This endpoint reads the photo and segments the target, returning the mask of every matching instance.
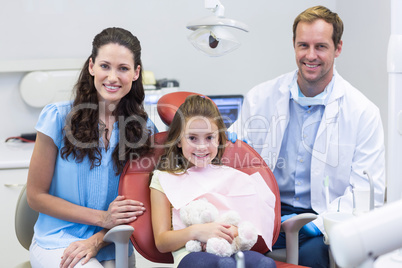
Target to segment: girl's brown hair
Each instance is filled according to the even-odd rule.
[[[181,148],[178,147],[178,143],[182,137],[186,124],[191,118],[199,116],[200,117],[205,117],[213,121],[218,128],[219,134],[219,143],[217,156],[212,160],[211,164],[221,164],[221,161],[227,140],[226,133],[226,127],[217,106],[213,102],[213,101],[205,97],[197,95],[188,96],[185,101],[178,109],[171,123],[167,139],[165,143],[165,151],[160,160],[157,166],[157,169],[173,173],[185,172],[189,166],[189,162],[184,156]]]

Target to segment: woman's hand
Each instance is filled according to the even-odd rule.
[[[107,243],[103,242],[103,237],[106,230],[102,230],[102,231],[85,240],[77,241],[70,244],[65,250],[61,259],[60,267],[64,268],[73,267],[81,260],[82,265],[87,263],[91,258],[95,257],[100,249]]]
[[[144,206],[141,202],[129,199],[127,199],[123,196],[117,196],[115,200],[110,204],[108,210],[104,214],[102,222],[98,225],[106,229],[110,229],[118,225],[127,224],[137,219],[137,217],[143,214],[145,210]]]

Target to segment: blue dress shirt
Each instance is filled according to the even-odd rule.
[[[274,170],[274,174],[279,186],[281,201],[282,202],[295,207],[310,209],[311,205],[310,189],[311,165],[312,152],[318,129],[325,110],[325,105],[302,106],[296,102],[290,93],[289,108],[289,122],[284,134],[278,159]],[[326,89],[330,93],[333,86],[333,79]],[[293,86],[298,86],[299,97],[302,94],[295,79]],[[320,97],[322,93],[315,97]],[[326,94],[328,96],[331,94]]]

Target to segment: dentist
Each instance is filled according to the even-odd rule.
[[[293,215],[305,212],[311,212],[319,215],[317,219],[303,227],[300,234],[299,264],[311,267],[329,267],[328,247],[323,242],[322,232],[324,232],[322,214],[328,211],[351,211],[353,206],[352,191],[354,187],[369,189],[368,177],[362,172],[366,171],[374,178],[375,206],[382,206],[384,198],[385,178],[384,135],[379,109],[359,91],[341,77],[334,68],[334,62],[342,50],[343,23],[337,14],[322,6],[316,6],[306,10],[297,16],[293,25],[293,43],[298,69],[256,86],[247,93],[240,117],[229,130],[237,133],[240,139],[245,139],[263,158],[273,171],[279,185],[282,207],[282,219],[285,220]],[[282,248],[286,246],[284,235],[281,235],[273,248]],[[326,201],[326,196],[329,191],[329,205]],[[327,175],[330,183],[323,183]]]

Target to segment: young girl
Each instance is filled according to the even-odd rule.
[[[205,252],[196,252],[190,253],[185,250],[185,243],[190,240],[197,240],[204,244],[209,238],[218,237],[225,239],[231,244],[237,233],[237,227],[215,222],[185,227],[179,217],[180,208],[184,206],[193,200],[205,198],[212,203],[222,212],[229,210],[236,210],[242,218],[252,222],[257,228],[269,247],[271,246],[273,226],[275,197],[263,180],[261,176],[256,178],[226,166],[221,165],[224,149],[227,139],[225,133],[226,129],[219,111],[212,101],[197,95],[192,95],[180,106],[172,122],[167,139],[165,152],[161,159],[153,176],[150,184],[151,196],[152,222],[156,246],[160,252],[173,252],[175,267],[236,267],[235,257],[222,257]],[[257,252],[247,250],[244,254],[247,267],[276,267],[273,260]]]
[[[114,226],[131,222],[143,214],[144,208],[142,203],[118,195],[119,176],[127,160],[133,157],[147,154],[150,150],[149,135],[153,126],[143,108],[144,92],[142,81],[141,47],[139,40],[128,31],[120,28],[108,28],[95,36],[92,45],[92,52],[85,63],[76,86],[75,98],[73,102],[62,102],[48,105],[43,110],[36,126],[37,137],[29,169],[27,188],[28,205],[40,213],[34,228],[34,235],[30,250],[30,259],[32,267],[90,267],[114,267],[115,252],[113,244],[108,245],[102,241],[106,231]],[[131,247],[130,266],[135,267],[135,258]]]

